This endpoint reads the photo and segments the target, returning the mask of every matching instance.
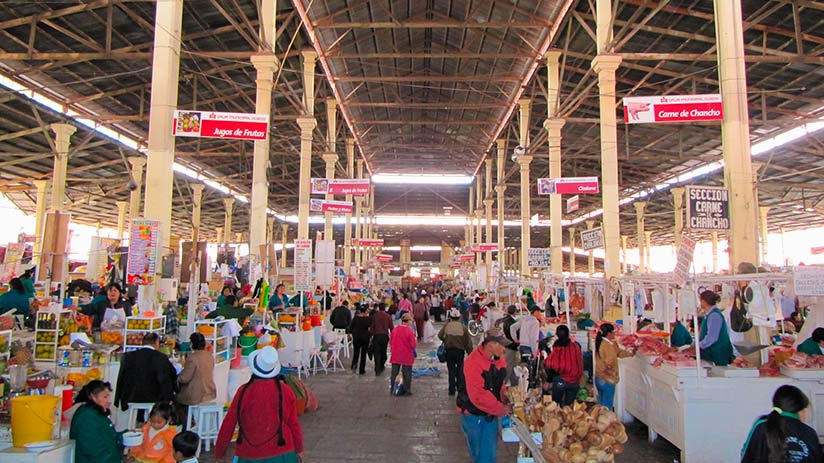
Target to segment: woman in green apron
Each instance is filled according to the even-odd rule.
[[[701,324],[699,342],[701,357],[712,362],[718,366],[727,366],[733,359],[733,350],[728,331],[726,320],[717,305],[720,300],[720,296],[711,290],[706,290],[700,294],[700,308],[699,315],[703,316],[703,320]]]

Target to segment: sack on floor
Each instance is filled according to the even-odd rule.
[[[395,386],[392,391],[391,390],[393,396],[400,396],[404,395],[405,391],[402,374],[399,372],[395,378],[396,381]]]
[[[427,320],[424,324],[423,334],[424,342],[434,342],[437,336],[437,332],[431,320]]]

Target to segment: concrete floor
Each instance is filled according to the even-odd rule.
[[[312,463],[370,462],[383,463],[471,463],[454,404],[454,397],[447,396],[447,377],[445,369],[440,377],[421,377],[412,379],[412,397],[392,397],[389,393],[388,370],[376,378],[371,363],[362,377],[349,371],[317,375],[306,381],[318,397],[321,406],[317,412],[305,414],[301,418],[305,440],[305,462]],[[646,442],[646,429],[641,423],[628,426],[629,441],[624,454],[617,458],[616,462],[674,463],[679,457],[678,450],[662,438],[652,445]],[[498,462],[515,462],[518,444],[498,444]],[[417,348],[423,364],[427,364],[426,353],[435,349],[436,345],[424,345]],[[215,462],[211,452],[201,456],[200,462]]]

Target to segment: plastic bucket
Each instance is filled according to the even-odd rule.
[[[258,338],[251,336],[240,336],[238,339],[238,345],[241,349],[241,354],[245,356],[250,354],[255,351],[258,343]]]
[[[28,443],[50,440],[55,422],[55,411],[60,398],[50,395],[39,395],[35,396],[19,396],[11,399],[11,422],[13,447],[22,447]]]

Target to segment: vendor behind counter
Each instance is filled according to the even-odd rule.
[[[253,309],[249,309],[237,306],[236,297],[232,295],[224,296],[224,304],[217,307],[217,309],[210,312],[206,315],[206,319],[214,319],[222,316],[226,319],[234,319],[240,322],[252,315],[255,311]]]
[[[0,315],[5,313],[13,309],[17,309],[17,314],[28,315],[30,310],[30,301],[29,296],[26,292],[25,288],[21,279],[17,278],[12,278],[9,283],[10,289],[7,293],[0,295]]]
[[[700,294],[700,311],[699,315],[704,316],[701,325],[699,342],[701,357],[713,363],[718,366],[725,366],[730,364],[733,359],[733,349],[728,330],[726,320],[717,305],[720,300],[720,296],[711,290],[706,290]]]
[[[797,350],[802,353],[813,356],[824,355],[824,328],[818,327],[812,332],[812,336],[799,344]]]
[[[99,329],[108,309],[116,310],[121,308],[127,316],[131,315],[132,304],[123,299],[123,292],[120,286],[116,283],[110,283],[106,288],[106,299],[84,306],[79,309],[80,313],[93,317],[93,329]]]

